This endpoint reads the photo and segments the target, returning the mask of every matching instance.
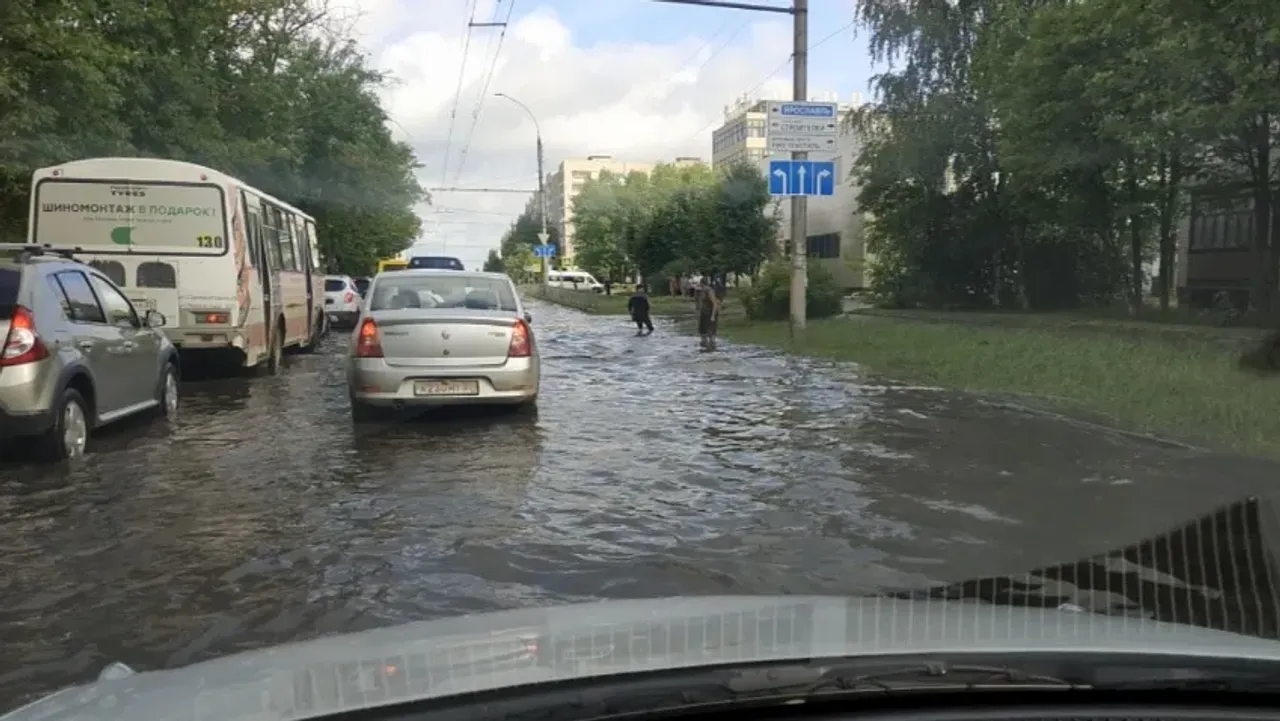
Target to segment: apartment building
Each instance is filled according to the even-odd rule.
[[[863,236],[864,217],[857,207],[858,189],[847,177],[860,146],[856,134],[843,122],[835,161],[838,175],[846,178],[845,182],[837,184],[834,196],[809,199],[807,205],[807,250],[811,262],[820,263],[836,276],[838,283],[847,288],[862,288],[867,286],[865,248]],[[725,108],[725,122],[712,133],[712,164],[718,166],[744,160],[756,165],[766,173],[769,160],[788,158],[789,154],[770,154],[768,148],[767,100],[742,99]],[[784,247],[791,246],[790,203],[782,198],[774,205],[781,219],[778,242]],[[836,96],[817,97],[814,101],[837,102],[844,117],[863,103],[861,96],[856,93],[849,103],[843,103]]]
[[[545,186],[547,195],[548,223],[559,230],[562,241],[560,253],[566,263],[572,264],[573,248],[573,201],[588,180],[598,178],[603,171],[619,176],[625,176],[637,172],[649,174],[657,164],[619,160],[609,155],[590,155],[584,158],[567,158],[562,161],[555,172],[547,176]],[[702,163],[701,158],[681,157],[674,160],[676,164]]]
[[[767,142],[767,100],[750,101],[743,97],[724,109],[725,122],[712,133],[712,166],[717,167],[744,160],[757,163],[768,157]]]

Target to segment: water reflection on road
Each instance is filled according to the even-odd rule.
[[[1171,447],[928,388],[895,386],[840,366],[727,344],[716,354],[695,353],[696,342],[664,326],[652,337],[634,338],[626,321],[536,304],[532,309],[545,364],[541,408],[536,417],[487,412],[354,429],[348,417],[337,337],[317,355],[294,358],[282,377],[186,383],[183,416],[174,430],[142,424],[103,436],[84,465],[73,471],[21,463],[3,465],[0,498],[0,698],[9,701],[85,679],[111,659],[146,667],[167,666],[315,635],[464,612],[602,598],[714,593],[855,593],[1021,570],[1116,547],[1259,489],[1276,476],[1277,466]]]

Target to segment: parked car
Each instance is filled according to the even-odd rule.
[[[439,269],[461,271],[466,270],[459,259],[453,257],[439,256],[420,256],[409,259],[408,269]]]
[[[540,360],[531,317],[524,309],[511,278],[500,273],[410,269],[379,275],[373,280],[363,313],[349,346],[347,375],[353,418],[357,421],[375,418],[381,411],[465,404],[499,404],[529,408],[536,404],[540,381]]]
[[[72,252],[44,247],[0,243],[0,251],[8,255],[0,259],[0,327],[5,337],[0,359],[0,439],[30,438],[41,455],[58,460],[84,456],[92,429],[141,413],[153,411],[170,420],[178,411],[179,355],[162,330],[167,319],[155,309],[140,316],[131,301],[113,282],[95,268],[75,260]]]
[[[353,279],[348,276],[329,275],[325,279],[325,310],[331,327],[349,328],[354,326],[359,314],[362,297]]]

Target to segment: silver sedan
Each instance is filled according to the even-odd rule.
[[[371,283],[349,345],[347,378],[353,418],[357,421],[371,419],[381,411],[470,404],[498,404],[531,407],[536,403],[540,380],[540,362],[530,316],[524,309],[511,279],[503,274],[424,269],[407,269],[377,275]]]

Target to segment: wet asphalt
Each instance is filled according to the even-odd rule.
[[[852,367],[723,342],[718,353],[698,354],[696,340],[663,323],[652,337],[636,338],[628,321],[533,302],[531,309],[543,360],[543,385],[537,414],[474,411],[353,427],[345,394],[341,336],[333,335],[316,355],[291,357],[280,377],[189,380],[184,383],[181,416],[175,426],[137,421],[97,436],[88,459],[74,468],[7,459],[0,468],[0,711],[36,694],[89,679],[113,659],[141,668],[168,667],[292,640],[463,613],[598,599],[703,594],[856,594],[1021,571],[1122,546],[1243,496],[1268,491],[1280,474],[1280,464],[1217,454],[1138,437],[989,399],[892,383]]]

